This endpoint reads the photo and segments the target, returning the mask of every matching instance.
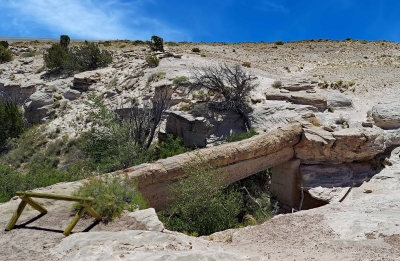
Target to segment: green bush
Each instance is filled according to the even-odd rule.
[[[179,138],[174,139],[172,134],[168,134],[167,137],[167,141],[163,142],[159,142],[158,145],[156,153],[157,153],[157,158],[165,158],[170,157],[190,151],[191,149],[184,146],[182,138],[178,137]]]
[[[68,35],[61,35],[60,38],[60,45],[66,50],[67,50],[70,43],[70,39]]]
[[[45,67],[50,70],[64,70],[81,72],[83,71],[92,70],[108,66],[112,61],[112,54],[106,50],[101,50],[96,43],[85,42],[82,45],[68,49],[64,48],[60,43],[54,43],[49,49],[45,51],[44,56]]]
[[[283,45],[285,44],[281,41],[276,41],[275,44],[278,45]]]
[[[68,55],[68,51],[61,46],[61,44],[57,43],[53,43],[51,47],[45,51],[43,56],[45,67],[50,70],[60,70],[64,69],[66,60],[67,60]]]
[[[150,54],[152,55],[148,55],[146,58],[146,61],[149,66],[152,67],[156,67],[158,66],[160,61],[158,57],[154,54]]]
[[[3,63],[7,62],[12,61],[12,54],[11,50],[10,50],[6,48],[2,45],[0,45],[0,64]]]
[[[196,47],[194,48],[192,48],[192,52],[200,53],[200,49]]]
[[[0,163],[0,202],[8,201],[10,198],[14,196],[16,191],[30,190],[55,184],[61,182],[74,181],[86,178],[90,175],[90,168],[84,163],[77,164],[66,170],[61,170],[55,169],[53,165],[57,158],[48,159],[44,159],[40,162],[30,163],[25,166],[28,173],[23,173],[13,170],[10,166]]]
[[[246,132],[238,134],[233,134],[225,139],[227,140],[225,141],[230,142],[234,142],[250,138],[250,137],[260,134],[253,128],[251,128]]]
[[[89,116],[93,124],[90,130],[82,134],[78,141],[78,147],[84,152],[85,156],[93,162],[99,172],[109,172],[129,167],[145,162],[151,161],[154,155],[138,145],[132,132],[132,125],[127,121],[121,121],[119,117],[115,112],[108,110],[99,97],[93,97]]]
[[[9,138],[16,138],[24,131],[25,127],[22,114],[19,109],[18,106],[10,102],[7,102],[3,104],[0,103],[0,149]]]
[[[281,88],[282,86],[282,82],[277,80],[275,80],[272,85],[272,87],[277,88]]]
[[[225,175],[214,169],[207,163],[202,160],[196,165],[185,166],[185,172],[188,176],[169,186],[171,204],[169,210],[160,213],[160,218],[164,223],[168,229],[184,232],[191,234],[206,235],[231,228],[238,227],[237,216],[240,212],[242,204],[242,197],[239,191],[233,190],[224,190],[225,186],[224,179]]]
[[[24,189],[23,184],[23,176],[18,172],[14,170],[10,167],[4,164],[0,164],[0,202],[5,202],[9,200],[10,198],[14,196],[16,191]]]
[[[189,81],[189,78],[185,76],[181,76],[174,78],[173,83],[176,86],[181,86]]]
[[[101,50],[96,43],[85,42],[85,43],[77,47],[74,47],[69,50],[68,58],[65,65],[64,64],[65,69],[72,71],[76,71],[80,72],[83,71],[92,70],[108,66],[112,61],[112,54],[106,50]]]
[[[151,38],[151,41],[150,46],[151,50],[155,52],[156,51],[164,52],[163,41],[163,39],[161,37],[153,35]]]
[[[111,178],[110,176],[102,177],[90,177],[74,194],[74,196],[87,197],[91,197],[95,198],[96,202],[92,207],[103,219],[106,222],[112,221],[116,217],[121,214],[124,209],[127,209],[131,211],[138,208],[142,209],[146,208],[146,203],[141,194],[137,189],[137,181],[130,179],[126,174],[123,178],[119,176]],[[82,206],[78,203],[73,206],[78,209]]]
[[[3,46],[6,50],[9,46],[9,45],[7,41],[0,41],[0,46]]]

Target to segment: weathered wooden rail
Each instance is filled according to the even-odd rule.
[[[83,205],[64,231],[63,233],[66,237],[69,235],[82,216],[86,211],[97,220],[100,221],[101,217],[94,209],[89,206],[94,203],[95,203],[95,199],[91,198],[87,198],[77,197],[63,195],[49,194],[32,192],[26,191],[28,192],[19,192],[15,193],[22,199],[17,209],[14,213],[5,230],[8,231],[12,230],[17,222],[25,207],[28,204],[41,213],[45,214],[49,211],[37,202],[30,198],[38,198],[52,199],[56,200],[73,201],[78,202]]]

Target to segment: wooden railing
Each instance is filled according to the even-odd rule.
[[[89,206],[94,203],[95,203],[95,199],[91,198],[86,198],[69,196],[63,195],[49,194],[39,193],[27,191],[28,192],[19,192],[15,193],[22,199],[17,209],[14,213],[6,228],[6,231],[9,231],[13,229],[15,225],[23,211],[26,205],[28,204],[41,213],[45,215],[48,211],[41,205],[37,202],[30,198],[41,198],[58,200],[71,201],[79,202],[82,206],[64,231],[63,233],[66,237],[69,235],[82,216],[86,211],[97,220],[100,221],[101,217],[94,209]]]

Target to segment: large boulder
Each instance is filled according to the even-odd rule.
[[[398,102],[393,102],[391,103],[386,103],[380,104],[373,106],[371,111],[371,115],[375,123],[375,125],[384,129],[395,129],[400,128],[400,103]]]
[[[21,104],[28,100],[31,95],[36,92],[36,91],[39,87],[44,85],[44,83],[40,80],[21,83],[19,83],[11,81],[5,79],[1,79],[0,82],[0,93],[3,93],[10,97],[15,101]]]
[[[95,70],[82,72],[74,75],[73,84],[71,88],[74,89],[81,91],[87,91],[91,85],[96,83],[105,75],[109,75],[113,73],[115,69],[107,68],[102,68],[104,69],[99,69]]]
[[[350,163],[334,165],[330,164],[310,165],[300,165],[300,174],[302,178],[302,185],[306,191],[312,188],[323,187],[323,188],[344,187],[360,186],[364,181],[369,181],[373,176],[379,172],[378,167],[368,162],[361,163]],[[317,194],[315,190],[314,189],[314,194]]]
[[[53,96],[51,92],[36,92],[30,96],[30,101],[25,105],[26,107],[24,116],[30,123],[35,124],[40,123],[48,117],[52,109],[53,100]]]
[[[330,132],[318,127],[308,126],[303,131],[302,138],[299,144],[295,146],[296,157],[304,164],[321,164],[323,163],[338,164],[346,162],[361,161],[372,159],[378,154],[384,151],[387,147],[384,131],[378,128],[360,128],[342,129],[338,131]]]
[[[302,91],[283,93],[277,90],[267,93],[266,94],[266,100],[285,100],[292,103],[297,104],[314,106],[320,111],[327,110],[328,106],[333,107],[348,107],[352,106],[352,100],[345,95],[337,91],[328,90],[318,90],[315,92]]]
[[[231,136],[234,133],[244,133],[244,120],[242,116],[236,113],[229,111],[214,112],[210,115],[205,115],[201,117],[196,117],[189,113],[182,111],[171,111],[167,117],[166,128],[166,133],[175,135],[173,137],[182,137],[185,145],[188,146],[204,147],[208,144],[216,141],[220,141],[227,137]]]

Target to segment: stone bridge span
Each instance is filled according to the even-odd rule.
[[[370,178],[377,173],[376,163],[372,159],[389,147],[395,144],[400,145],[400,132],[388,133],[379,128],[358,128],[329,132],[310,124],[308,120],[304,120],[292,122],[278,129],[241,141],[203,149],[196,152],[191,152],[160,160],[153,163],[143,164],[124,170],[131,178],[136,177],[139,182],[139,189],[152,207],[160,210],[166,207],[168,192],[168,185],[185,176],[183,165],[199,163],[199,158],[195,153],[199,153],[203,160],[227,174],[227,182],[232,183],[267,169],[273,167],[271,190],[285,206],[298,208],[300,202],[302,186],[307,191],[312,188],[319,187],[343,187],[357,185]]]

